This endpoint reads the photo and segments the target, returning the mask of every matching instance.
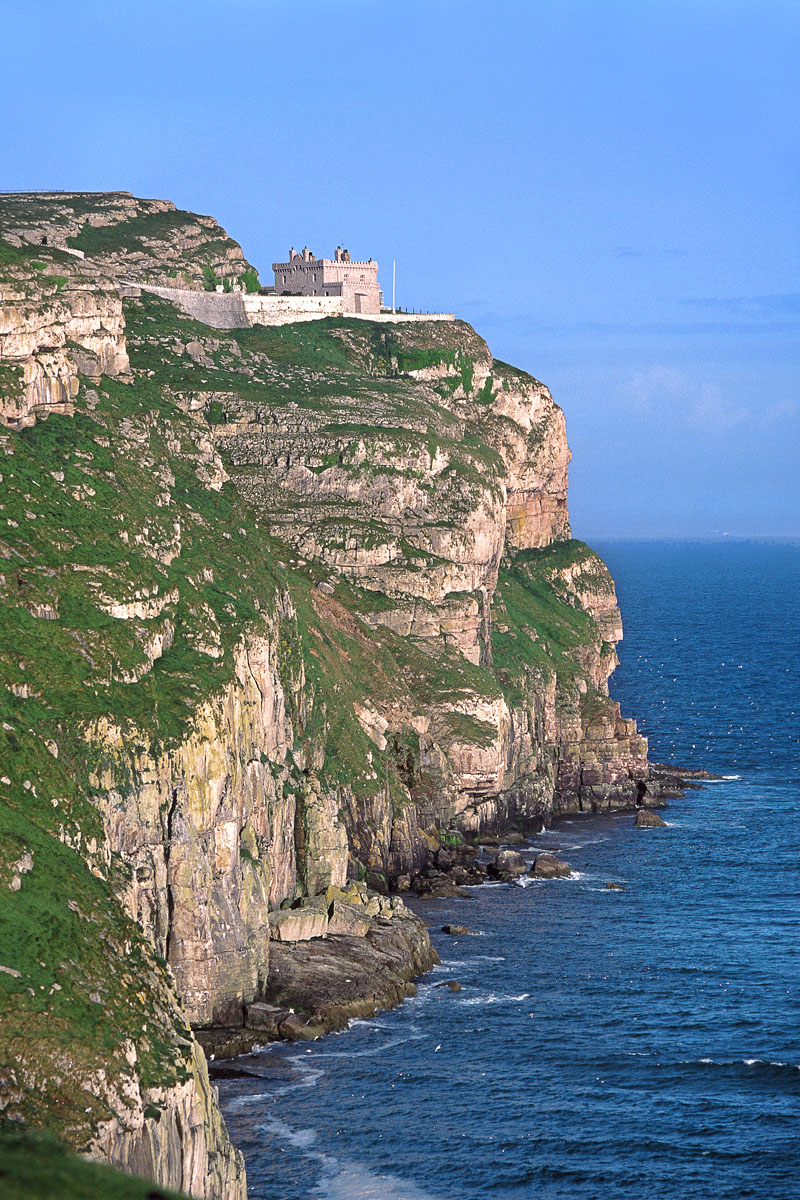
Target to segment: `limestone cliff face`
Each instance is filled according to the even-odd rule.
[[[103,1123],[87,1150],[87,1156],[156,1181],[161,1185],[203,1200],[247,1200],[246,1179],[242,1154],[232,1147],[219,1111],[216,1093],[210,1082],[204,1054],[195,1041],[193,1048],[186,1081],[170,1088],[142,1089],[134,1087],[120,1098],[121,1117]],[[159,1112],[157,1121],[152,1118],[152,1112]]]
[[[198,1024],[241,1022],[244,1005],[256,997],[266,981],[269,961],[269,912],[298,892],[298,858],[302,888],[313,894],[347,881],[347,832],[313,776],[303,776],[294,765],[292,726],[287,716],[284,691],[274,663],[278,637],[275,632],[250,635],[235,651],[233,677],[222,693],[201,704],[177,747],[157,753],[152,746],[132,746],[130,738],[103,720],[87,733],[102,757],[103,767],[90,779],[103,817],[108,851],[128,864],[130,882],[123,895],[127,908],[171,967],[189,1021]],[[299,821],[304,831],[301,847],[296,836]],[[283,619],[294,619],[287,602]]]
[[[252,270],[239,247],[212,217],[178,211],[170,201],[137,198],[126,192],[88,194],[61,192],[0,195],[0,234],[8,246],[36,248],[36,253],[44,260],[54,255],[64,261],[67,253],[83,255],[90,267],[100,267],[105,274],[123,278],[132,277],[174,287],[202,288],[239,283],[245,273]]]
[[[229,1145],[199,1049],[184,1024],[236,1023],[265,990],[278,907],[316,897],[323,929],[328,888],[363,879],[380,891],[407,885],[449,833],[473,835],[511,821],[537,827],[555,812],[632,805],[652,798],[644,741],[607,694],[621,628],[613,582],[596,554],[570,537],[566,500],[569,457],[563,415],[542,383],[494,359],[484,341],[463,322],[385,324],[337,319],[279,328],[211,330],[154,294],[116,286],[129,277],[202,289],[212,276],[232,281],[249,266],[215,221],[121,194],[0,200],[0,384],[2,469],[0,571],[0,667],[5,685],[0,741],[8,772],[0,777],[0,916],[9,958],[0,973],[15,1029],[0,1027],[0,1048],[16,1065],[0,1077],[18,1120],[55,1125],[70,1143],[200,1197],[243,1196],[242,1163]],[[59,1017],[60,1062],[57,1087],[44,997]],[[104,1043],[96,1044],[96,1004],[104,1005]],[[124,963],[113,991],[109,962]]]
[[[125,377],[129,370],[121,300],[116,290],[108,287],[108,281],[91,276],[64,256],[65,262],[49,265],[48,273],[42,273],[32,289],[30,268],[17,270],[16,277],[0,283],[0,359],[7,384],[0,399],[0,423],[17,428],[32,424],[38,416],[70,412],[80,387],[80,375],[97,382],[102,376]]]

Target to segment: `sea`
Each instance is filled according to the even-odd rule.
[[[276,1044],[237,1061],[248,1075],[218,1082],[231,1139],[245,1152],[250,1200],[528,1200],[703,1200],[800,1198],[800,636],[800,543],[717,541],[596,543],[615,577],[626,631],[611,691],[649,738],[652,759],[705,768],[723,777],[664,809],[667,829],[635,830],[631,813],[561,818],[525,851],[554,850],[573,866],[570,879],[477,887],[465,898],[414,903],[431,930],[443,964],[421,980],[418,994],[399,1008],[311,1044]],[[470,926],[476,936],[450,937],[440,931],[448,921]],[[459,993],[439,985],[459,981]]]

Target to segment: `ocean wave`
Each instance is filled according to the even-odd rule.
[[[318,1134],[314,1128],[294,1128],[277,1116],[271,1115],[258,1126],[263,1131],[279,1138],[298,1152],[308,1161],[315,1164],[320,1175],[313,1185],[313,1194],[328,1200],[389,1200],[438,1200],[432,1193],[424,1191],[408,1180],[392,1174],[374,1172],[362,1164],[343,1161],[335,1156],[316,1149]]]
[[[381,1054],[391,1048],[428,1037],[430,1035],[413,1028],[408,1031],[385,1040],[381,1040],[379,1044],[358,1050],[353,1049],[330,1051],[325,1048],[321,1048],[316,1052],[319,1060],[326,1060],[336,1058],[366,1058]]]
[[[325,1200],[375,1200],[436,1200],[432,1193],[421,1190],[407,1180],[390,1174],[372,1172],[360,1164],[344,1163],[338,1162],[335,1173],[324,1178],[316,1185],[315,1192]]]
[[[467,1007],[471,1007],[479,1005],[491,1005],[505,1003],[516,1003],[521,1002],[530,998],[530,993],[523,993],[516,995],[501,993],[485,992],[477,995],[459,998],[458,1003],[463,1006]]]
[[[243,1108],[256,1103],[273,1101],[277,1098],[301,1089],[314,1087],[321,1078],[326,1074],[325,1070],[299,1058],[294,1058],[291,1063],[299,1076],[286,1083],[263,1092],[254,1093],[237,1097],[229,1101],[227,1107],[232,1110]]]
[[[782,1076],[794,1079],[800,1072],[800,1064],[795,1064],[780,1060],[770,1060],[759,1058],[750,1058],[717,1060],[710,1057],[705,1057],[698,1060],[682,1060],[682,1065],[709,1066],[726,1070],[739,1070],[746,1067],[746,1074],[761,1074],[769,1076]]]

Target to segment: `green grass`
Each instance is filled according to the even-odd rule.
[[[101,775],[125,802],[141,781],[133,777],[135,757],[169,752],[188,737],[198,706],[221,696],[233,679],[235,654],[244,637],[265,634],[274,646],[299,762],[309,764],[348,814],[354,858],[370,863],[369,822],[385,798],[394,807],[441,798],[445,768],[426,766],[410,718],[431,716],[440,744],[493,745],[495,726],[469,715],[477,699],[525,704],[554,673],[567,694],[582,674],[581,654],[599,638],[592,617],[576,606],[559,573],[573,566],[587,585],[601,590],[606,576],[589,549],[575,542],[518,554],[502,569],[495,603],[494,666],[474,665],[441,638],[403,637],[365,619],[411,602],[415,576],[450,570],[432,535],[459,533],[478,502],[501,504],[504,471],[491,397],[504,386],[531,380],[500,363],[475,397],[475,363],[487,361],[484,344],[463,324],[396,329],[343,318],[272,328],[213,331],[154,296],[124,302],[134,384],[106,380],[81,387],[74,417],[55,416],[4,438],[0,519],[4,558],[0,581],[0,676],[6,685],[0,727],[0,869],[9,879],[25,854],[34,859],[16,891],[0,883],[0,966],[0,1000],[5,1016],[0,1044],[7,1062],[21,1054],[34,1080],[10,1115],[32,1124],[47,1124],[76,1145],[108,1114],[91,1087],[92,1072],[103,1068],[119,1079],[129,1070],[122,1047],[133,1041],[144,1081],[167,1086],[187,1072],[187,1035],[161,963],[116,899],[127,878],[123,861],[102,859],[102,823],[95,804]],[[377,592],[340,579],[331,598],[316,586],[331,573],[325,562],[300,562],[296,545],[311,529],[330,552],[356,538],[362,550],[394,543],[398,569]],[[75,243],[97,255],[173,233],[186,214],[155,214],[112,227],[84,228]],[[293,492],[264,461],[265,450],[307,463],[317,480],[309,493]],[[413,535],[382,507],[381,490],[417,488],[420,529]],[[319,494],[330,468],[374,487],[379,500]],[[377,748],[355,716],[360,705],[394,715],[385,750]],[[106,609],[155,596],[167,598],[162,613],[122,620]],[[203,482],[212,438],[231,477],[218,491]],[[407,373],[445,365],[454,387],[441,391]],[[173,644],[151,664],[145,646],[170,622]],[[0,261],[13,273],[39,249],[18,254],[0,242]],[[201,367],[180,351],[190,340],[202,341],[213,364]],[[115,750],[95,736],[103,720],[122,732],[125,745]],[[281,785],[301,798],[306,782],[291,763]],[[39,296],[59,282],[30,269]],[[11,391],[19,385],[18,371],[4,369],[0,386]],[[216,659],[202,650],[212,640],[222,651]]]
[[[590,549],[581,542],[565,541],[540,550],[528,550],[517,553],[511,562],[501,567],[492,612],[493,622],[492,645],[494,666],[506,694],[512,703],[523,703],[525,696],[535,689],[532,680],[554,673],[561,682],[568,685],[584,674],[582,659],[585,647],[602,644],[594,619],[559,585],[558,571],[577,566],[603,579],[602,565]]]
[[[179,1200],[179,1194],[159,1187],[150,1182],[83,1159],[70,1151],[54,1137],[0,1126],[0,1195],[12,1200]]]
[[[69,245],[84,252],[89,257],[100,257],[104,254],[136,251],[150,252],[152,241],[168,240],[194,222],[194,216],[181,210],[146,213],[126,220],[104,225],[93,225],[86,222],[79,233],[67,239]],[[223,236],[219,241],[210,244],[220,248],[226,244],[234,244]],[[102,205],[94,211],[102,212]]]

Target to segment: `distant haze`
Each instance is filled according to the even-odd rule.
[[[387,296],[395,257],[399,303],[412,308],[453,310],[475,325],[497,355],[541,377],[565,410],[574,457],[570,503],[575,536],[800,534],[799,278],[797,216],[800,5],[787,3],[530,0],[335,0],[81,0],[7,0],[3,7],[5,135],[0,153],[0,188],[118,189],[162,198],[218,218],[271,283],[270,264],[295,244],[329,257],[340,242],[358,258],[376,257]]]

